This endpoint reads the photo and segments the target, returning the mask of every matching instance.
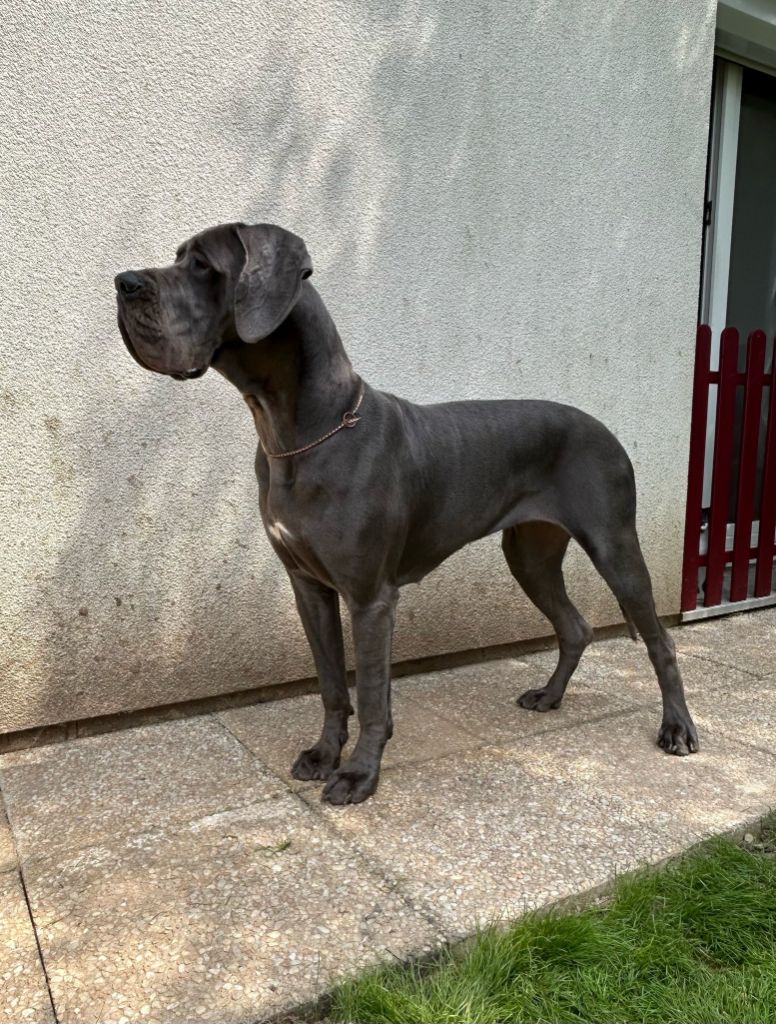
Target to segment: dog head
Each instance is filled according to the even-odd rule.
[[[267,337],[286,319],[299,297],[303,280],[312,274],[312,264],[303,240],[278,226],[235,223],[213,227],[193,237],[179,246],[174,263],[167,267],[125,271],[115,277],[119,326],[125,345],[135,359],[144,368],[182,380],[203,376],[221,345],[237,340],[250,344]]]

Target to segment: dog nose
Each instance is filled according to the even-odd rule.
[[[143,287],[143,280],[138,274],[132,271],[126,271],[115,276],[114,283],[117,291],[126,296],[134,294],[140,291]]]

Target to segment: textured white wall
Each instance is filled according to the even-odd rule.
[[[641,533],[661,613],[677,611],[706,134],[713,39],[713,1],[503,0],[496,2],[317,0],[304,4],[241,0],[221,5],[95,0],[73,5],[28,2],[4,5],[0,63],[3,172],[0,499],[3,559],[0,731],[278,682],[312,673],[285,578],[257,524],[252,419],[239,397],[216,373],[187,386],[144,373],[129,359],[116,330],[112,278],[117,269],[169,262],[179,241],[211,223],[234,219],[275,221],[305,236],[316,266],[315,283],[330,307],[356,367],[372,384],[420,401],[462,397],[546,396],[577,404],[608,422],[632,454],[639,483]],[[402,600],[395,654],[402,659],[546,634],[548,626],[520,594],[502,564],[496,537],[458,555]],[[616,621],[620,614],[580,555],[570,558],[571,587],[592,622]]]

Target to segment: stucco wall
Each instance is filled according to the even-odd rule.
[[[303,235],[315,262],[315,283],[330,307],[356,367],[372,384],[420,401],[462,397],[548,396],[580,405],[609,423],[632,454],[638,478],[641,534],[662,614],[677,610],[713,25],[713,0],[638,4],[625,0],[506,0],[498,2],[319,0],[303,4],[240,1],[222,4],[91,1],[83,4],[5,3],[0,57],[3,170],[0,490],[3,556],[0,732],[298,678],[313,671],[286,581],[257,523],[253,423],[239,396],[215,372],[187,386],[144,373],[129,359],[116,330],[112,278],[119,268],[169,262],[179,241],[211,223],[234,219],[275,221]],[[402,599],[395,650],[396,659],[500,643],[549,631],[504,570],[496,537],[465,550]],[[569,560],[570,587],[592,622],[618,621],[617,607],[577,552]]]

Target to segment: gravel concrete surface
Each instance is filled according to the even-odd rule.
[[[337,981],[373,963],[422,955],[489,922],[513,920],[523,912],[607,883],[615,874],[674,855],[709,834],[740,826],[776,805],[776,608],[674,629],[689,702],[701,734],[702,752],[690,758],[669,758],[653,744],[660,714],[659,694],[644,647],[627,639],[606,640],[588,648],[561,709],[543,715],[516,707],[515,696],[546,681],[556,658],[550,651],[398,680],[394,685],[395,738],[387,748],[380,790],[364,805],[335,809],[320,803],[320,783],[297,783],[288,772],[297,752],[316,738],[320,716],[318,697],[300,697],[10,753],[0,759],[0,1022],[219,1022],[257,1022],[312,1000]]]

